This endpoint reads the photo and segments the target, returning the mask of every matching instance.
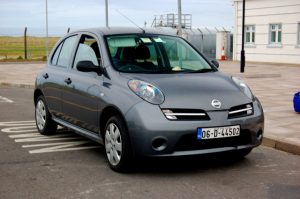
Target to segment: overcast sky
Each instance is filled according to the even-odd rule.
[[[48,0],[49,32],[50,35],[60,35],[66,32],[68,27],[74,30],[80,28],[105,26],[105,13],[104,4],[105,0]],[[0,0],[0,35],[21,35],[25,26],[28,26],[28,34],[41,35],[45,34],[45,0]],[[133,26],[130,22],[118,13],[117,10],[124,14],[140,26],[144,26],[146,20],[148,28],[151,24],[155,15],[157,15],[177,12],[177,0],[108,0],[109,4],[109,26]],[[234,21],[234,12],[232,4],[232,0],[182,0],[182,13],[192,14],[192,24],[193,28],[204,27],[223,27],[231,29]]]

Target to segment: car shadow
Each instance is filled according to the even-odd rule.
[[[130,170],[124,173],[127,174],[173,174],[184,173],[186,174],[191,173],[208,171],[215,170],[215,171],[219,170],[240,168],[240,166],[252,166],[253,162],[250,157],[242,158],[238,158],[233,151],[232,152],[220,153],[205,155],[190,156],[174,157],[167,157],[143,158],[139,157],[135,158],[131,165]],[[90,155],[102,162],[105,162],[106,157],[104,145],[97,148],[88,150]],[[92,146],[99,145],[98,143],[92,141],[84,146]],[[80,135],[76,135],[74,132],[63,129],[60,132],[70,133],[81,137]],[[251,153],[249,156],[251,157]],[[81,138],[85,139],[84,137]]]
[[[134,163],[133,170],[132,168],[131,173],[137,173],[135,174],[142,173],[146,174],[157,173],[190,173],[201,172],[210,170],[231,169],[238,168],[243,165],[251,165],[251,159],[247,158],[238,158],[232,153],[220,153],[218,154],[204,155],[179,157],[165,158],[137,158]]]

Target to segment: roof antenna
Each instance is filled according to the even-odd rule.
[[[117,12],[129,21],[137,27],[142,30],[143,34],[145,34],[145,30],[139,26],[133,21],[128,17],[122,13],[118,10],[116,9]]]

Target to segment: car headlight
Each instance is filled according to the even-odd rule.
[[[154,104],[158,105],[163,103],[164,99],[164,96],[160,89],[153,85],[149,83],[139,80],[130,80],[128,83],[129,88],[137,95],[148,102]]]
[[[239,77],[232,77],[232,79],[241,90],[242,92],[252,100],[254,99],[254,97],[250,89],[243,80]]]

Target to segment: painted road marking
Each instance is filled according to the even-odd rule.
[[[93,142],[85,138],[67,130],[59,126],[57,133],[53,135],[45,136],[38,133],[36,128],[35,121],[18,121],[0,122],[0,127],[5,127],[0,130],[8,135],[8,137],[13,139],[17,143],[22,143],[22,148],[29,149],[28,153],[32,154],[45,153],[55,152],[72,151],[98,148],[102,147],[97,143]]]
[[[14,101],[2,96],[0,96],[0,104],[1,102],[8,103],[13,103]]]

